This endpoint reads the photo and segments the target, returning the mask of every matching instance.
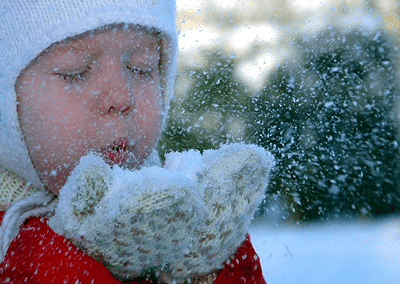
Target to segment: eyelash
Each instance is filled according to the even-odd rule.
[[[128,69],[135,75],[137,75],[151,78],[153,77],[152,75],[153,69],[145,70],[140,69],[132,67],[127,66]]]
[[[90,73],[91,68],[92,67],[88,66],[83,71],[74,73],[64,72],[66,73],[55,73],[55,75],[62,77],[65,82],[69,84],[76,84],[78,83],[86,80]],[[154,69],[144,70],[127,66],[128,70],[135,75],[151,78],[153,77],[152,73]]]
[[[91,69],[90,65],[83,70],[84,71],[73,73],[67,73],[69,72],[63,73],[54,73],[57,75],[63,78],[64,81],[69,84],[75,84],[85,80],[88,76]]]

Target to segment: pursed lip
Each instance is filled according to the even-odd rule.
[[[106,147],[102,149],[101,150],[105,158],[110,160],[111,162],[116,164],[120,164],[124,163],[127,159],[129,155],[129,153],[133,151],[133,146],[130,145],[129,140],[125,137],[120,137],[114,141]]]

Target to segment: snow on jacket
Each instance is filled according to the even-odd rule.
[[[112,284],[123,283],[115,278],[107,269],[104,265],[86,254],[67,239],[61,235],[55,233],[47,224],[47,219],[43,217],[34,217],[27,220],[21,229],[19,234],[10,245],[4,260],[0,265],[0,283],[10,283],[17,284],[28,283],[32,284],[39,283],[44,283],[65,284],[70,283],[75,284],[79,283],[84,284]],[[260,260],[251,243],[249,234],[242,245],[238,248],[234,257],[227,261],[222,270],[218,274],[214,284],[238,284],[242,283],[259,284],[266,284],[262,272]],[[136,283],[140,284],[151,283],[156,283],[143,279],[134,281],[124,283]],[[0,212],[0,218],[3,218],[4,212]]]

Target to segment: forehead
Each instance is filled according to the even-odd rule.
[[[74,48],[78,50],[81,49],[89,49],[94,48],[97,46],[107,46],[113,43],[116,46],[126,46],[150,48],[157,48],[159,41],[159,36],[154,32],[145,28],[118,26],[114,26],[110,27],[106,27],[84,33],[74,37],[66,39],[55,46],[54,49],[61,49],[64,47]]]
[[[160,53],[161,45],[161,38],[159,34],[153,30],[134,26],[128,27],[120,25],[116,26],[109,26],[101,28],[78,35],[53,44],[40,54],[36,59],[44,59],[51,60],[61,56],[69,56],[98,54],[106,52],[123,51],[128,51],[140,55],[140,53]]]

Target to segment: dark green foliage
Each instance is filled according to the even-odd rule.
[[[169,121],[160,144],[160,148],[163,153],[171,151],[180,151],[193,148],[201,150],[215,148],[222,144],[233,140],[228,130],[230,122],[236,118],[242,120],[247,113],[248,95],[244,87],[234,79],[232,74],[234,65],[234,59],[224,54],[220,51],[208,52],[205,56],[208,60],[208,64],[206,68],[196,68],[188,71],[192,86],[187,97],[181,101],[177,100],[172,102]],[[212,114],[214,119],[206,122],[203,117]]]
[[[175,101],[171,108],[171,116],[159,148],[165,152],[195,148],[199,149],[216,148],[222,143],[237,140],[255,143],[268,149],[275,155],[277,162],[268,190],[268,198],[274,197],[284,201],[286,217],[297,220],[307,220],[361,216],[372,217],[400,212],[399,167],[399,150],[396,138],[398,124],[393,111],[398,97],[396,52],[389,36],[379,31],[370,32],[354,31],[344,33],[332,29],[313,36],[300,38],[293,46],[295,60],[283,64],[269,76],[262,91],[252,95],[233,77],[234,60],[220,51],[205,55],[211,63],[205,68],[198,68],[188,71],[193,84],[188,96],[182,101]],[[246,124],[245,136],[239,139],[230,136],[228,129],[231,119],[239,119]],[[201,117],[213,112],[215,124],[207,126],[201,123]],[[259,218],[270,211],[268,199],[259,212]]]
[[[253,137],[257,143],[273,150],[279,162],[269,190],[274,193],[278,192],[285,197],[288,206],[293,217],[302,220],[348,217],[356,215],[376,216],[393,213],[400,211],[400,194],[398,181],[399,169],[399,151],[396,139],[398,129],[393,110],[399,90],[396,84],[395,69],[395,54],[389,38],[380,32],[366,33],[355,31],[346,34],[333,30],[328,30],[314,37],[297,42],[299,54],[295,62],[288,63],[280,67],[269,79],[262,93],[253,100],[250,121],[258,121],[251,128]]]

